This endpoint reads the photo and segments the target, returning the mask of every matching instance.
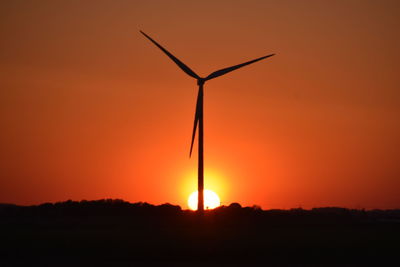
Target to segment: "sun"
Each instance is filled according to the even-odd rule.
[[[204,192],[204,208],[207,209],[213,209],[219,206],[220,206],[220,200],[217,194],[211,190],[205,189]],[[198,198],[198,191],[195,191],[189,196],[188,201],[188,205],[191,210],[197,210]]]

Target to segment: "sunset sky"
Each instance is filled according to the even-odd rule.
[[[0,203],[13,203],[26,205],[68,200],[119,198],[132,202],[144,201],[154,204],[169,202],[187,208],[187,198],[196,188],[197,157],[188,158],[197,91],[196,81],[185,74],[138,31],[143,30],[168,49],[200,75],[205,76],[218,69],[272,53],[277,55],[208,82],[205,87],[205,187],[218,193],[224,205],[237,201],[243,205],[260,205],[263,209],[280,208],[339,206],[354,208],[400,208],[400,1],[351,0],[333,1],[55,1],[10,1],[0,2]]]

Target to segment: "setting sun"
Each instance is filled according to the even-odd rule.
[[[220,206],[220,200],[217,194],[211,190],[205,189],[204,192],[204,208],[207,209],[213,209],[219,206]],[[188,205],[191,210],[197,210],[198,198],[198,191],[195,191],[189,196],[188,201]]]

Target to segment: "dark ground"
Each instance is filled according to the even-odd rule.
[[[400,210],[377,210],[369,211],[338,208],[322,208],[310,210],[295,209],[291,210],[261,210],[257,208],[243,208],[236,204],[210,211],[201,216],[191,211],[182,211],[180,207],[167,204],[158,206],[141,203],[130,204],[121,200],[100,200],[96,201],[66,202],[25,207],[4,204],[0,205],[0,266],[30,266],[34,265],[59,266],[225,266],[305,266],[312,264],[324,266],[353,265],[400,266]]]

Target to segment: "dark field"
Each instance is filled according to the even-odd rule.
[[[69,201],[60,203],[26,207],[7,205],[0,205],[0,265],[6,266],[21,265],[78,266],[146,266],[150,265],[197,266],[218,266],[222,265],[247,266],[267,265],[272,266],[289,266],[301,264],[314,264],[327,266],[346,265],[387,265],[398,266],[400,255],[400,210],[373,211],[353,210],[338,208],[324,208],[309,210],[296,209],[292,210],[269,210],[265,211],[255,208],[243,208],[236,204],[206,212],[202,217],[191,211],[182,211],[179,207],[170,205],[153,206],[145,203],[132,204],[118,200],[101,200],[76,202]]]

